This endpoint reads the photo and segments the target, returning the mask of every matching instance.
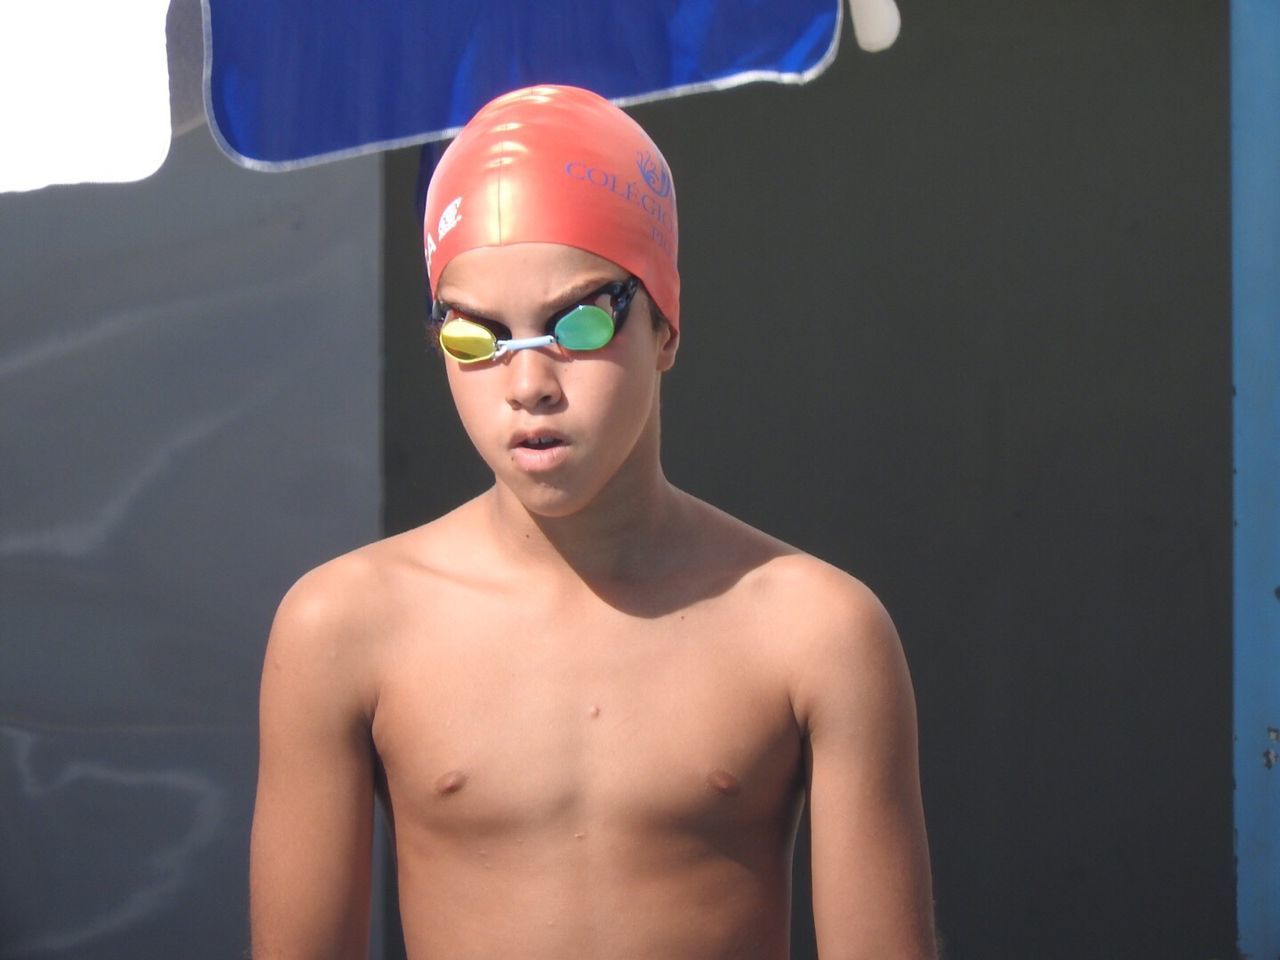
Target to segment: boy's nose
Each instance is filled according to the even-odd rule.
[[[517,350],[502,361],[506,365],[507,381],[507,402],[515,409],[534,410],[551,408],[560,402],[562,396],[559,374],[560,362],[555,355],[556,347]]]

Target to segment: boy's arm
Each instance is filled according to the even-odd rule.
[[[808,799],[811,825],[813,906],[819,958],[825,960],[933,960],[936,956],[932,917],[931,879],[920,790],[914,700],[906,664],[893,623],[875,597],[859,583],[843,580],[828,596],[833,600],[814,613],[816,643],[808,647],[796,703],[808,737]]]
[[[361,646],[336,610],[344,585],[320,570],[299,582],[280,605],[268,644],[261,687],[259,776],[251,842],[250,899],[253,957],[258,960],[366,957],[368,940],[373,810],[373,759],[367,702],[356,657]]]

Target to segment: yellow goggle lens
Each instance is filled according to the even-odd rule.
[[[453,318],[444,323],[440,330],[439,341],[442,348],[449,356],[462,363],[471,363],[487,360],[493,357],[497,347],[497,339],[489,329],[475,322],[461,318]]]

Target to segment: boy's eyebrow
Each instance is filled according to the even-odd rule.
[[[504,326],[501,322],[476,309],[473,309],[456,300],[439,297],[438,302],[453,310],[463,314],[469,319],[495,325]]]
[[[585,296],[613,282],[611,278],[603,275],[597,278],[589,278],[569,286],[560,294],[551,298],[539,308],[545,315],[550,316],[576,304]],[[443,296],[437,299],[472,319],[502,325],[501,321],[478,309],[474,309],[463,302]]]

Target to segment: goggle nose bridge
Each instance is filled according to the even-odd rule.
[[[532,349],[549,346],[556,344],[558,340],[554,334],[548,334],[543,336],[505,340],[496,340],[494,353],[490,359],[496,359],[507,353],[528,349]]]

